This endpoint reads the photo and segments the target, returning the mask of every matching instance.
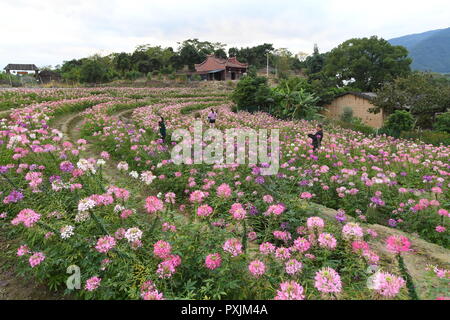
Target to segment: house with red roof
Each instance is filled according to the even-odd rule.
[[[231,57],[227,59],[218,58],[213,55],[208,55],[205,61],[199,64],[195,64],[196,74],[199,74],[203,79],[208,80],[238,80],[246,73],[248,68],[248,64],[239,62],[235,57]]]

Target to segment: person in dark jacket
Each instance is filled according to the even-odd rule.
[[[158,122],[160,135],[161,135],[161,140],[162,138],[163,142],[165,142],[166,134],[166,130],[165,121],[163,117],[161,115],[160,117],[160,121]]]
[[[308,137],[312,139],[313,151],[315,151],[319,148],[320,148],[323,137],[323,128],[321,124],[320,123],[317,127],[317,132],[314,134],[308,134]]]

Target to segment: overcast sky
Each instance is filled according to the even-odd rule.
[[[97,53],[104,55],[113,52],[132,52],[138,44],[147,44],[177,47],[177,42],[190,38],[225,43],[229,46],[250,46],[271,42],[276,48],[285,47],[294,53],[311,51],[315,42],[321,51],[328,51],[349,38],[377,35],[386,39],[409,34],[450,27],[450,0],[378,0],[374,1],[358,0],[212,0],[165,0],[161,1],[137,0],[0,0],[0,70],[8,63],[34,63],[39,66],[60,64],[65,60],[84,57]]]

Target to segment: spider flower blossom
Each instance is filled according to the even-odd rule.
[[[98,239],[97,243],[95,247],[96,250],[101,253],[106,253],[115,247],[116,243],[115,238],[111,236],[106,236],[99,239]]]
[[[343,238],[347,240],[355,240],[362,239],[364,235],[363,230],[359,225],[360,224],[350,222],[343,226],[342,230]]]
[[[233,238],[226,240],[223,246],[223,250],[229,253],[233,256],[238,256],[238,255],[243,253],[242,250],[242,246],[241,242],[237,239],[236,238]]]
[[[277,290],[277,294],[275,298],[273,299],[278,300],[303,300],[305,299],[304,290],[302,286],[296,282],[294,281],[287,281],[289,282],[284,282],[280,284],[280,288],[281,289]]]
[[[257,278],[264,274],[266,269],[265,265],[262,261],[258,260],[255,260],[251,262],[250,263],[248,267],[248,268],[251,274]]]
[[[246,218],[247,213],[243,206],[239,203],[236,203],[232,205],[230,210],[229,211],[230,214],[232,214],[233,218],[237,220],[242,220]]]
[[[136,227],[132,227],[134,228],[130,228],[125,232],[124,236],[128,241],[129,242],[135,242],[141,239],[142,237],[143,232],[138,228]]]
[[[24,209],[19,212],[19,214],[10,222],[14,225],[22,224],[26,227],[29,228],[33,226],[34,224],[40,220],[41,215],[37,213],[31,209]]]
[[[372,283],[372,289],[382,296],[390,298],[395,297],[399,293],[400,289],[404,287],[406,283],[404,279],[396,276],[389,273],[378,272],[373,276]]]
[[[161,240],[160,240],[154,244],[154,248],[153,251],[154,255],[162,259],[166,259],[170,254],[171,252],[171,246],[168,242]]]
[[[268,242],[265,242],[261,244],[259,248],[260,253],[267,255],[274,252],[276,248],[272,243]]]
[[[86,281],[85,289],[88,291],[93,291],[97,289],[100,285],[102,279],[98,277],[92,277]]]
[[[334,269],[327,267],[318,271],[315,276],[315,286],[320,292],[325,293],[340,293],[342,289],[341,279],[338,273]]]
[[[307,226],[309,230],[312,230],[316,229],[320,230],[323,229],[325,224],[323,219],[318,217],[311,217],[307,219]]]
[[[303,266],[301,262],[295,259],[291,259],[285,263],[285,270],[289,275],[293,275],[301,271],[301,270]]]
[[[294,243],[293,248],[297,251],[302,253],[307,251],[310,249],[311,245],[311,244],[307,239],[300,237],[295,240],[294,239]]]
[[[213,210],[213,208],[206,204],[199,206],[197,210],[197,215],[202,217],[206,217],[212,214]]]
[[[156,197],[154,196],[150,196],[146,198],[146,202],[145,207],[148,213],[152,214],[157,212],[163,210],[164,206],[162,201]]]
[[[217,196],[223,198],[227,198],[231,197],[232,191],[229,185],[225,183],[222,183],[217,189]]]
[[[319,244],[320,247],[327,248],[332,250],[332,249],[336,248],[337,242],[333,235],[332,235],[328,233],[321,233],[319,236],[318,240]]]
[[[43,261],[44,261],[46,257],[45,257],[44,253],[40,252],[37,252],[30,256],[29,261],[31,267],[33,268],[38,265]]]
[[[215,254],[210,254],[206,257],[205,261],[205,265],[207,269],[213,270],[221,266],[222,260],[219,253],[213,253]]]
[[[410,248],[411,244],[408,238],[407,238],[403,236],[391,236],[386,239],[386,249],[393,253],[395,253],[399,254],[402,252],[406,252],[411,250]]]

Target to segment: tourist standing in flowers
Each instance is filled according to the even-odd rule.
[[[312,134],[308,134],[308,137],[312,139],[313,151],[316,151],[321,145],[321,144],[323,137],[323,128],[321,124],[320,124],[318,125],[317,126],[317,131],[314,135]]]
[[[213,109],[211,107],[211,110],[208,115],[208,120],[211,128],[214,128],[215,126],[215,124],[217,116],[217,112]]]
[[[165,121],[163,117],[161,115],[160,117],[160,121],[158,122],[160,135],[161,135],[161,140],[162,138],[163,142],[165,142],[166,134],[166,130]]]

